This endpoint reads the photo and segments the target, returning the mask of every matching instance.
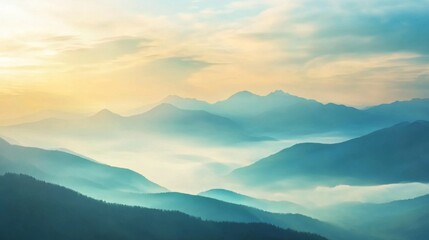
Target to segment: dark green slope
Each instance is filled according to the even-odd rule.
[[[371,239],[363,235],[348,231],[334,225],[324,222],[299,214],[287,214],[273,213],[250,207],[221,201],[214,199],[205,197],[172,192],[167,193],[151,194],[119,194],[110,200],[131,205],[136,205],[151,208],[171,210],[179,211],[187,214],[207,220],[251,223],[252,222],[268,223],[282,228],[315,233],[326,237],[333,240],[352,240]]]
[[[180,211],[190,215],[209,220],[240,222],[258,222],[269,223],[284,228],[289,228],[309,232],[314,232],[333,239],[351,239],[352,234],[334,226],[301,215],[283,214],[276,214],[249,207],[229,203],[209,198],[178,193],[146,194],[141,193],[166,191],[162,187],[150,182],[142,176],[129,170],[111,167],[70,154],[58,151],[54,151],[11,145],[4,141],[0,142],[0,173],[10,172],[27,174],[49,182],[65,186],[89,196],[110,202],[154,208]]]
[[[320,144],[312,143],[298,144],[259,161],[249,166],[235,170],[231,176],[240,181],[260,185],[280,182],[291,187],[296,186],[302,187],[308,185],[336,185],[340,184],[359,185],[382,184],[408,182],[429,182],[429,126],[429,121],[417,121],[410,123],[402,123],[361,137],[337,144]]]
[[[155,239],[162,240],[171,239],[177,240],[182,239],[186,240],[199,239],[244,239],[256,239],[321,240],[325,238],[316,235],[281,229],[270,225],[254,223],[250,224],[203,221],[177,212],[172,212],[110,204],[95,200],[89,198],[62,187],[38,181],[28,176],[8,174],[0,177],[0,239],[12,240],[17,239],[110,239]]]

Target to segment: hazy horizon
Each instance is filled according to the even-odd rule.
[[[48,109],[52,110],[93,112],[99,109],[107,108],[119,113],[151,103],[171,94],[213,101],[225,98],[238,91],[247,90],[264,95],[278,88],[295,95],[318,100],[324,103],[331,102],[355,106],[364,106],[404,99],[428,96],[428,52],[424,42],[428,34],[426,24],[429,20],[424,10],[429,2],[422,0],[409,2],[397,1],[381,2],[365,1],[320,1],[316,3],[309,1],[204,1],[186,0],[171,7],[167,1],[143,2],[134,0],[118,1],[59,1],[52,7],[49,1],[8,1],[2,1],[0,31],[0,108],[9,110],[0,112],[0,119],[12,118]]]
[[[8,216],[0,216],[0,223],[13,227],[0,228],[0,238],[49,239],[52,232],[58,232],[58,239],[80,238],[131,239],[144,238],[164,240],[183,239],[206,239],[371,240],[415,240],[429,235],[429,202],[429,0],[289,0],[182,0],[178,1],[104,0],[0,0],[0,193],[12,193],[4,199],[0,197],[0,213],[4,207]],[[143,227],[137,219],[149,224]]]

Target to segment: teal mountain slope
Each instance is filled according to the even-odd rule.
[[[301,186],[328,185],[332,186],[341,184],[356,185],[365,185],[410,182],[429,182],[429,137],[429,121],[417,121],[410,123],[406,122],[373,132],[367,135],[344,142],[335,144],[324,144],[310,143],[298,144],[263,159],[249,166],[237,169],[231,173],[232,177],[238,181],[261,186],[276,183],[286,184],[292,187],[297,184]]]
[[[340,133],[361,134],[396,123],[404,121],[429,120],[429,99],[414,99],[407,101],[399,101],[387,104],[376,105],[363,110],[347,106],[331,103],[325,104],[312,100],[296,96],[277,90],[265,96],[256,95],[248,91],[239,92],[224,100],[211,104],[200,100],[171,96],[166,98],[161,102],[171,104],[180,108],[196,110],[204,110],[218,115],[225,116],[241,124],[252,132],[276,137],[300,135],[305,134],[328,133]]]
[[[35,148],[12,145],[2,139],[0,142],[0,174],[8,172],[27,174],[43,180],[51,182],[75,189],[81,192],[90,192],[96,190],[133,192],[139,193],[152,192],[163,192],[168,190],[150,181],[143,176],[130,170],[126,169],[108,166],[85,158],[61,151],[46,150]]]
[[[167,190],[149,181],[141,175],[126,169],[115,168],[82,158],[68,153],[11,145],[2,140],[0,144],[0,173],[23,173],[53,183],[68,187],[91,197],[109,202],[160,209],[178,211],[208,220],[220,221],[243,222],[249,223],[253,222],[268,223],[280,227],[315,233],[334,239],[362,239],[354,234],[326,223],[298,214],[276,214],[245,206],[225,202],[214,199],[204,197],[178,193],[146,193],[150,192],[161,192]]]
[[[429,120],[429,99],[414,99],[406,101],[397,101],[392,103],[377,105],[379,106],[374,106],[367,109],[365,111],[371,114],[384,119],[384,121],[397,122],[406,121],[425,120]]]
[[[151,194],[127,194],[125,193],[117,194],[114,199],[110,199],[109,201],[158,209],[179,211],[187,214],[207,220],[250,223],[253,222],[268,223],[286,229],[290,228],[299,231],[315,233],[326,237],[333,240],[372,239],[364,235],[355,233],[351,231],[347,231],[334,225],[324,222],[299,214],[287,214],[273,213],[250,207],[226,202],[206,197],[172,192]],[[107,199],[102,196],[96,198]]]
[[[291,230],[286,230],[265,224],[255,223],[250,224],[204,221],[181,213],[110,204],[89,198],[62,187],[38,181],[28,176],[8,174],[0,177],[0,219],[0,239],[95,239],[155,239],[159,240],[226,239],[244,239],[248,240],[255,239],[279,240],[283,239],[294,240],[322,240],[326,238],[312,234],[296,232]]]
[[[262,199],[255,198],[225,189],[212,189],[207,191],[199,193],[199,195],[216,199],[223,201],[252,207],[272,212],[285,213],[303,213],[307,210],[304,207],[294,203],[286,201],[273,201]]]
[[[351,133],[365,131],[381,126],[383,124],[368,113],[348,106],[333,104],[323,104],[314,100],[307,99],[291,95],[282,91],[275,91],[265,96],[257,95],[247,91],[243,91],[235,94],[225,100],[217,102],[213,104],[199,104],[196,101],[192,104],[188,102],[193,101],[189,99],[176,100],[180,97],[174,97],[175,101],[170,101],[169,103],[185,109],[190,106],[194,109],[200,107],[200,109],[223,116],[225,116],[241,124],[251,132],[276,137],[333,132],[349,132]]]
[[[129,117],[129,121],[131,125],[146,131],[152,131],[155,133],[163,133],[169,135],[175,134],[183,136],[197,136],[201,139],[216,139],[220,141],[234,143],[232,142],[263,140],[268,140],[268,138],[258,137],[253,137],[246,133],[240,125],[228,118],[213,114],[203,110],[184,110],[167,103],[163,103],[145,113]]]

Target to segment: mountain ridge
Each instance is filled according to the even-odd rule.
[[[173,212],[111,204],[89,198],[71,190],[60,186],[42,182],[30,177],[22,175],[8,174],[0,177],[0,194],[4,197],[0,198],[0,208],[3,213],[0,217],[0,222],[3,226],[0,230],[0,238],[9,239],[137,239],[145,238],[164,240],[187,239],[247,239],[267,239],[278,240],[283,239],[306,240],[322,240],[326,238],[313,234],[304,233],[278,228],[271,225],[258,223],[218,223],[210,221],[205,221],[177,212]],[[32,211],[30,216],[28,210]]]
[[[135,172],[128,169],[109,166],[95,161],[68,153],[56,150],[46,150],[38,148],[13,145],[4,140],[0,140],[0,164],[4,166],[0,170],[0,174],[8,172],[27,174],[47,181],[51,181],[68,187],[82,191],[92,191],[95,189],[114,189],[133,192],[162,192],[168,190],[152,182],[145,177]]]
[[[406,182],[429,182],[429,178],[426,173],[429,169],[429,154],[426,150],[429,146],[429,122],[421,120],[410,123],[403,123],[379,130],[363,136],[340,143],[332,144],[305,143],[295,145],[258,161],[248,166],[234,170],[231,175],[236,180],[240,179],[254,183],[260,182],[262,185],[269,182],[286,181],[297,181],[303,184],[309,184],[308,180],[312,179],[329,186],[334,186],[340,184],[358,185],[395,183]],[[270,172],[269,176],[262,178],[259,172]],[[405,159],[412,161],[408,163]]]

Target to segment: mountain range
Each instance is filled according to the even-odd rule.
[[[119,115],[108,110],[103,110],[91,116],[77,120],[68,120],[52,118],[39,121],[0,128],[0,132],[7,136],[16,133],[52,134],[71,137],[100,138],[120,136],[124,134],[133,135],[162,135],[168,137],[177,137],[196,140],[200,142],[229,144],[252,141],[260,141],[295,137],[304,135],[325,134],[340,134],[356,136],[403,121],[429,120],[429,99],[415,99],[408,101],[401,101],[360,109],[332,103],[324,104],[313,100],[295,96],[278,90],[264,96],[257,95],[247,91],[239,92],[224,100],[212,103],[195,99],[170,96],[152,106],[149,110],[135,114],[127,117]]]
[[[278,240],[282,239],[299,240],[324,240],[322,236],[282,229],[271,225],[259,223],[234,223],[205,221],[177,212],[173,212],[111,204],[89,198],[65,188],[39,181],[33,178],[22,175],[8,174],[0,177],[0,217],[0,239],[156,239],[160,240],[175,239],[184,239],[188,240],[197,239],[266,239]]]
[[[13,145],[1,140],[0,149],[0,174],[11,173],[26,174],[48,182],[61,185],[67,187],[91,197],[113,203],[167,210],[179,211],[205,220],[253,223],[251,222],[268,223],[286,229],[290,228],[301,231],[316,233],[334,239],[342,240],[351,239],[362,239],[361,236],[330,224],[298,214],[280,214],[263,211],[255,208],[226,202],[210,198],[180,193],[170,192],[156,184],[151,182],[141,175],[129,170],[107,166],[69,153]]]
[[[305,143],[292,146],[245,167],[234,170],[230,175],[238,181],[258,186],[273,186],[273,184],[283,184],[283,186],[306,186],[323,185],[332,186],[344,184],[349,185],[371,185],[410,182],[429,182],[429,150],[429,121],[416,121],[401,123],[345,142],[333,144]]]
[[[219,115],[227,117],[241,124],[249,131],[274,137],[287,137],[305,134],[330,133],[328,132],[339,133],[360,134],[383,127],[404,121],[425,120],[429,120],[429,99],[414,99],[407,101],[401,101],[369,107],[364,109],[359,109],[347,106],[332,103],[324,104],[317,101],[296,96],[278,90],[264,96],[257,95],[247,91],[239,92],[224,100],[216,102],[212,104],[199,100],[174,96],[170,96],[162,100],[161,103],[168,103],[183,109],[204,110]]]
[[[27,231],[34,231],[33,239],[46,239],[51,225],[56,238],[73,239],[68,231],[77,233],[80,238],[137,238],[145,234],[154,239],[174,239],[174,233],[188,239],[220,239],[252,239],[324,239],[318,236],[298,233],[287,229],[314,233],[333,240],[388,239],[407,240],[424,238],[428,234],[426,221],[429,208],[427,196],[413,199],[381,204],[345,204],[314,210],[286,201],[278,202],[255,198],[224,189],[214,189],[195,195],[171,192],[134,171],[105,165],[70,151],[50,150],[14,145],[0,138],[0,174],[11,173],[24,174],[72,189],[90,197],[112,203],[139,206],[129,207],[99,202],[62,188],[39,182],[26,176],[8,175],[0,178],[0,201],[0,211],[6,213],[6,218],[0,216],[0,225],[9,227],[0,229],[0,238],[8,238],[13,235],[29,238]],[[338,134],[363,136],[335,144],[303,143],[294,145],[245,167],[238,168],[229,175],[229,180],[247,187],[286,190],[294,188],[346,185],[375,185],[416,182],[429,183],[429,111],[429,99],[414,99],[360,109],[331,103],[325,104],[276,91],[263,97],[243,90],[225,100],[213,103],[173,96],[168,97],[148,111],[130,116],[122,116],[105,109],[89,117],[71,120],[52,118],[39,121],[0,128],[0,132],[11,139],[20,136],[21,140],[31,133],[37,139],[47,136],[59,142],[59,138],[78,140],[123,140],[128,147],[143,136],[149,141],[173,139],[172,143],[189,139],[195,143],[231,145],[244,142],[269,141],[306,135]],[[183,212],[189,215],[145,209],[141,207]],[[161,232],[157,228],[163,221],[171,231]],[[35,208],[27,222],[22,217]],[[187,235],[182,231],[191,232],[192,226],[198,229]],[[18,214],[11,214],[13,209],[19,209]],[[62,222],[58,213],[67,217]],[[138,222],[145,222],[143,230]],[[87,229],[102,229],[93,232]],[[103,218],[98,221],[92,216]],[[72,225],[77,222],[89,223]],[[152,216],[153,222],[146,216]]]
[[[362,239],[395,240],[405,240],[424,239],[429,233],[429,223],[425,220],[429,218],[429,194],[414,198],[383,203],[361,203],[357,202],[336,204],[323,207],[303,208],[297,209],[300,213],[305,212],[309,215],[330,223],[340,226],[353,232],[365,232],[365,236],[361,236]],[[276,201],[272,201],[254,198],[224,189],[213,189],[199,194],[229,202],[232,202],[248,206],[257,206],[261,209],[275,209],[279,211],[287,211],[290,207],[291,202]]]
[[[126,117],[117,114],[105,109],[89,117],[78,120],[65,120],[52,118],[30,123],[16,125],[1,128],[0,130],[3,134],[12,136],[19,133],[41,135],[50,135],[54,136],[98,139],[102,139],[108,137],[118,137],[126,135],[129,137],[136,136],[153,136],[178,137],[183,139],[196,140],[199,142],[225,143],[230,144],[249,141],[273,140],[271,138],[260,136],[253,136],[247,132],[236,122],[225,117],[210,113],[203,110],[184,110],[167,103],[163,103],[146,112],[139,114]]]

